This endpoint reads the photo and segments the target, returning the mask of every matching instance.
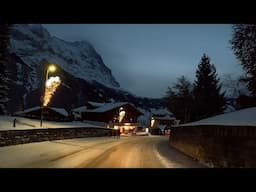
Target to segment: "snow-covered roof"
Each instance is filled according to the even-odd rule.
[[[97,108],[93,109],[89,109],[83,108],[85,109],[81,108],[82,109],[77,108],[72,111],[88,112],[93,112],[100,113],[104,112],[109,111],[116,108],[121,107],[124,105],[128,104],[132,106],[137,109],[133,104],[126,102],[118,102],[114,103],[106,103],[103,105]]]
[[[62,114],[64,116],[68,117],[69,115],[67,111],[63,108],[62,108],[48,107],[58,113]]]
[[[86,111],[88,112],[105,112],[111,110],[115,108],[120,107],[126,104],[128,104],[128,102],[119,102],[115,103],[107,103],[104,105],[95,109],[89,110]]]
[[[251,107],[253,108],[248,108],[233,112],[223,114],[215,116],[198,121],[190,123],[177,125],[180,126],[186,126],[205,125],[218,125],[243,126],[256,126],[256,107]]]
[[[24,110],[25,111],[20,111],[13,113],[16,115],[18,115],[26,113],[33,111],[39,110],[42,108],[40,106],[36,106],[36,107],[29,108]]]
[[[78,112],[83,112],[87,110],[87,106],[83,106],[76,108],[71,111]]]
[[[36,107],[29,108],[23,111],[15,112],[14,115],[19,115],[34,111],[40,110],[41,108],[40,106],[36,106]],[[66,110],[62,108],[48,107],[46,108],[49,108],[58,113],[64,116],[68,117],[68,114]]]
[[[169,115],[173,116],[173,115],[169,110],[165,108],[161,108],[157,109],[155,108],[151,108],[150,110],[153,115]]]
[[[107,103],[102,103],[90,101],[87,102],[93,106],[98,107],[100,107],[106,104]]]
[[[100,103],[94,102],[88,102],[91,103],[97,104],[93,106],[96,106],[98,104],[99,107],[98,107],[94,109],[87,109],[87,106],[83,106],[73,109],[73,111],[78,112],[105,112],[111,110],[115,108],[120,107],[126,104],[130,104],[128,102],[124,102],[108,103]]]
[[[176,118],[172,117],[171,117],[168,115],[167,115],[163,117],[154,117],[154,119],[161,120],[176,120]]]

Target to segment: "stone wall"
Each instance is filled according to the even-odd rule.
[[[169,140],[170,145],[188,155],[213,167],[256,167],[256,126],[225,126],[201,125],[199,126],[192,126],[176,127],[172,128]]]
[[[87,128],[89,127],[84,128],[78,127],[80,128],[58,128],[40,129],[18,130],[12,130],[0,131],[0,146],[14,145],[19,144],[35,142],[54,140],[67,139],[77,138],[90,137],[96,137],[111,136],[113,135],[115,130],[110,129],[106,128]]]

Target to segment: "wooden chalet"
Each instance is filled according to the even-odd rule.
[[[66,121],[71,120],[71,119],[68,113],[65,109],[61,108],[49,107],[43,107],[43,120],[58,121]],[[41,119],[41,114],[42,108],[38,106],[35,107],[31,108],[30,108],[23,111],[15,112],[14,115],[28,118],[35,119]]]
[[[81,119],[81,120],[85,120],[99,122],[105,122],[107,127],[116,129],[120,129],[121,133],[126,133],[134,131],[138,127],[137,118],[142,114],[134,105],[127,102],[107,103],[98,104],[94,102],[89,104],[93,105],[94,104],[93,108],[86,106],[84,106],[74,109],[73,112],[79,114]]]
[[[177,121],[173,114],[166,109],[154,109],[150,111],[152,112],[152,114],[151,118],[150,129],[151,134],[162,134],[169,133],[170,131],[171,126],[175,125],[177,122]]]

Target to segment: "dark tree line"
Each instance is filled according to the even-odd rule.
[[[174,87],[169,87],[166,94],[167,94],[166,98],[165,98],[167,105],[167,106],[171,112],[172,111],[175,114],[176,118],[182,120],[182,122],[186,122],[190,121],[192,113],[193,97],[192,93],[193,89],[193,87],[191,83],[183,76],[182,77],[177,79],[177,83],[172,86]]]
[[[194,89],[193,93],[194,97],[195,105],[194,109],[195,119],[196,120],[212,116],[218,114],[222,113],[225,108],[225,102],[224,93],[221,93],[221,87],[220,80],[217,76],[215,65],[210,63],[210,58],[208,57],[204,54],[203,56],[196,72],[196,79],[194,83]]]
[[[172,88],[168,88],[167,94],[165,98],[167,106],[183,123],[201,119],[222,113],[225,108],[225,104],[224,93],[221,93],[221,85],[217,76],[216,69],[213,64],[210,64],[210,58],[205,55],[204,54],[196,72],[196,79],[192,86],[192,92],[191,90],[189,81],[182,76]],[[241,95],[238,97],[237,102],[240,108],[256,106],[256,24],[237,24],[233,26],[233,32],[230,44],[235,55],[240,62],[245,72],[244,76],[240,80],[241,82],[245,82],[251,93],[251,96]]]
[[[232,46],[232,49],[238,60],[240,61],[243,68],[245,72],[245,75],[241,80],[246,82],[248,89],[252,92],[252,96],[256,96],[256,24],[237,24],[233,26],[233,34],[232,38],[230,42]]]
[[[8,58],[8,49],[10,30],[10,25],[8,24],[0,24],[0,114],[6,114],[6,105],[8,101],[8,74],[7,70]]]
[[[222,113],[225,108],[225,102],[224,93],[221,93],[221,85],[217,76],[216,69],[214,65],[210,63],[210,58],[204,54],[200,62],[196,71],[196,81],[192,84],[183,76],[177,80],[177,82],[172,88],[168,88],[168,90],[165,98],[168,109],[175,114],[176,118],[181,120],[181,123],[184,123],[197,120],[208,117],[218,114]]]

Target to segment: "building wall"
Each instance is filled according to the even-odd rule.
[[[159,125],[166,125],[168,127],[172,127],[170,126],[174,125],[174,120],[165,120],[155,119],[155,122],[153,128],[155,128]]]
[[[0,131],[0,146],[4,146],[20,144],[26,143],[37,142],[53,140],[68,139],[76,138],[95,137],[112,136],[114,130],[115,132],[116,130],[105,128],[91,128],[85,127],[87,128],[53,128],[49,129],[19,130],[12,130]]]
[[[171,146],[194,158],[198,160],[206,163],[211,166],[216,167],[256,167],[256,126],[208,126],[194,126],[180,127],[172,128],[170,133],[169,142]]]
[[[164,132],[160,129],[160,126],[165,125],[166,125],[166,129],[170,129],[173,124],[174,126],[175,122],[174,120],[162,120],[155,118],[154,124],[150,129],[151,134],[154,135],[161,135],[166,133]]]
[[[109,111],[103,113],[91,112],[82,112],[82,119],[85,120],[99,121],[109,123],[111,120],[112,122],[114,121],[114,117],[119,115],[119,111],[120,107],[113,109]],[[127,105],[120,106],[126,111],[125,118],[123,122],[129,122],[130,118],[132,118],[132,122],[137,122],[137,117],[140,115],[134,108],[127,104]]]

